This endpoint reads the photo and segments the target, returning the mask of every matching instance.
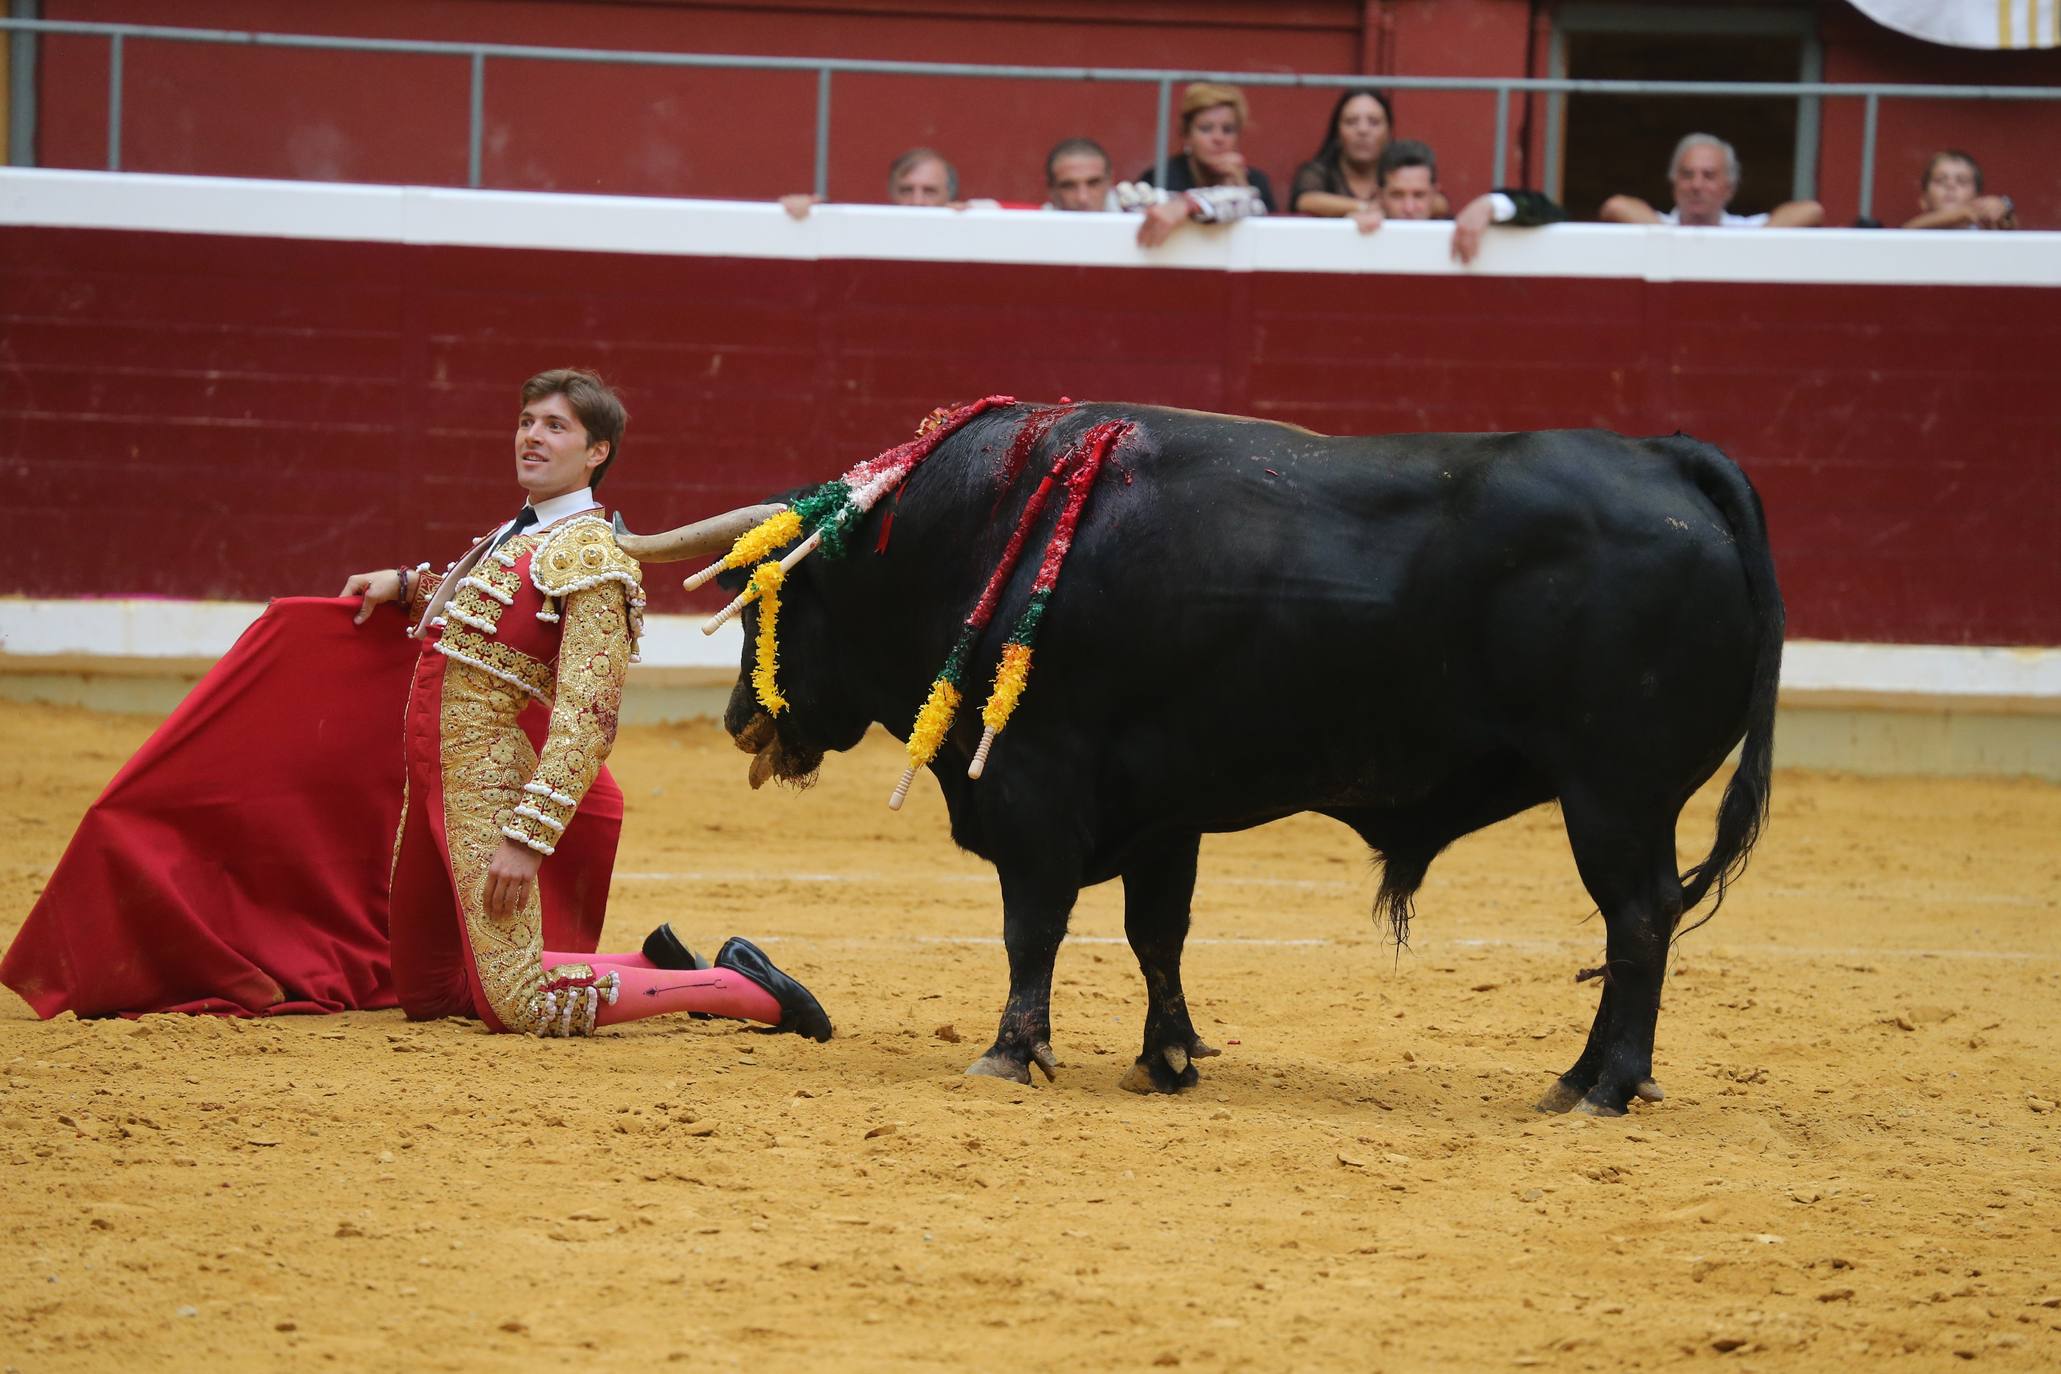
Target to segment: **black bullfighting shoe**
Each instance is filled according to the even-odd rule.
[[[724,943],[715,958],[715,967],[736,971],[774,996],[782,1008],[782,1019],[772,1030],[797,1033],[818,1042],[827,1042],[833,1035],[831,1022],[817,1000],[804,986],[777,968],[761,949],[743,937],[732,937]]]
[[[642,947],[642,955],[656,968],[679,971],[705,970],[711,966],[698,956],[679,939],[668,923],[662,923],[647,936]]]

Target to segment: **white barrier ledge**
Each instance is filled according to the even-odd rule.
[[[1392,222],[1365,236],[1348,221],[1284,217],[1181,230],[1159,250],[1136,246],[1137,218],[1128,215],[830,205],[797,222],[772,203],[516,192],[10,168],[0,170],[0,225],[776,260],[882,260],[1307,273],[1602,278],[1665,281],[2014,286],[2061,286],[2061,232],[1931,233],[1890,230],[1721,230],[1579,224],[1489,231],[1477,262],[1464,267],[1450,260],[1451,224]]]
[[[0,598],[0,671],[37,672],[39,660],[63,660],[67,671],[78,671],[81,660],[212,660],[220,657],[262,611],[265,603],[144,598],[44,599]],[[704,616],[660,615],[648,617],[641,658],[651,667],[736,670],[740,658],[743,631],[734,620],[709,637],[699,632]]]
[[[140,599],[48,599],[0,598],[0,671],[37,672],[39,661],[65,660],[69,671],[77,671],[79,660],[211,660],[222,655],[263,608],[261,603]],[[1994,698],[2061,704],[2061,648],[1895,645],[1796,640],[1786,645],[1781,684],[1785,693],[1881,695],[1970,700]],[[702,635],[700,615],[654,615],[647,619],[641,664],[652,669],[736,670],[742,649],[742,629],[734,620],[710,637]]]

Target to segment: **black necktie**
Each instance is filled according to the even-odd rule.
[[[525,504],[510,527],[496,539],[490,547],[489,553],[503,544],[537,523],[537,513],[532,506]]]

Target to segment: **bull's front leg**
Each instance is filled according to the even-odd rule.
[[[968,1075],[997,1077],[1021,1083],[1030,1083],[1029,1065],[1035,1063],[1050,1081],[1058,1064],[1051,1047],[1050,998],[1057,952],[1064,937],[1079,888],[1031,864],[1004,867],[1000,873],[1004,906],[1004,938],[1010,969],[1010,989],[993,1045],[965,1071]]]
[[[1181,981],[1181,959],[1189,926],[1200,836],[1188,833],[1136,856],[1124,870],[1126,934],[1146,983],[1148,1002],[1141,1053],[1119,1081],[1121,1086],[1136,1093],[1177,1092],[1199,1081],[1192,1060],[1221,1053],[1201,1040],[1192,1025]]]

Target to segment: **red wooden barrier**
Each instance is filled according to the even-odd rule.
[[[449,555],[517,500],[509,458],[516,385],[543,366],[592,363],[624,388],[634,420],[605,494],[645,528],[817,480],[903,438],[932,405],[991,392],[1179,404],[1290,420],[1332,433],[1599,426],[1639,433],[1683,429],[1720,445],[1746,465],[1766,500],[1796,636],[1896,642],[2061,644],[2061,605],[2050,541],[2061,467],[2061,330],[2051,289],[1216,271],[842,259],[815,261],[457,247],[0,226],[0,497],[16,539],[0,595],[238,598],[332,592],[349,570]],[[685,610],[688,599],[660,584],[653,609]]]

